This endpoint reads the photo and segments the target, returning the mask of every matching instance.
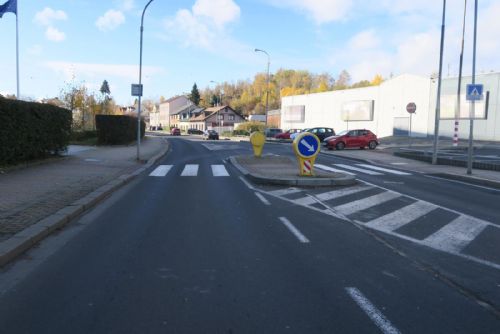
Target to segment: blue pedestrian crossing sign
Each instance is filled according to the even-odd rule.
[[[471,101],[477,101],[482,99],[483,95],[483,85],[481,84],[467,84],[466,89],[466,100]]]

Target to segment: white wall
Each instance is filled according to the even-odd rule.
[[[364,128],[371,130],[380,137],[393,136],[395,122],[409,124],[409,115],[406,110],[406,105],[410,102],[414,102],[417,106],[416,112],[412,117],[412,136],[432,136],[434,132],[434,122],[437,88],[437,83],[427,78],[408,74],[404,74],[388,80],[378,86],[321,93],[282,97],[282,111],[288,106],[305,105],[305,113],[304,122],[298,123],[285,122],[283,111],[281,115],[281,125],[283,129],[315,127],[320,126],[333,127],[338,132],[345,129]],[[491,73],[477,76],[476,83],[484,83],[485,91],[490,91],[488,120],[476,120],[474,126],[474,139],[500,141],[500,117],[499,113],[500,97],[500,73]],[[372,121],[352,121],[348,123],[341,119],[341,108],[343,103],[357,100],[374,100],[374,115]],[[440,136],[453,137],[454,120],[440,120]],[[442,86],[443,95],[456,93],[457,78],[444,78]],[[464,138],[468,137],[469,121],[462,120],[459,127],[460,137]],[[471,82],[471,77],[464,77],[462,92],[465,92],[465,84]]]

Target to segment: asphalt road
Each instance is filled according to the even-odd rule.
[[[499,316],[453,285],[399,253],[375,235],[349,222],[271,195],[256,188],[242,180],[238,172],[224,160],[227,156],[248,152],[248,144],[203,143],[176,138],[171,140],[171,152],[160,164],[160,169],[156,166],[60,233],[28,253],[26,257],[3,271],[0,276],[0,328],[2,333],[375,333],[494,333],[500,330]],[[418,187],[423,175],[408,187],[392,183],[400,191]],[[495,212],[484,212],[484,219]],[[366,179],[375,183],[377,178]]]

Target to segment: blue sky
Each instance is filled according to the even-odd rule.
[[[255,47],[266,50],[271,55],[271,72],[284,68],[307,70],[317,73],[328,72],[335,76],[344,68],[349,71],[354,81],[373,78],[376,73],[386,77],[406,73],[428,76],[437,70],[442,8],[441,1],[429,0],[186,0],[154,0],[148,9],[145,19],[143,65],[144,98],[158,99],[161,95],[167,98],[190,91],[195,81],[201,89],[211,85],[210,81],[223,82],[251,79],[256,73],[265,71],[267,59],[264,54],[254,52]],[[21,95],[37,99],[58,96],[68,82],[82,82],[92,91],[97,91],[105,78],[110,84],[111,92],[119,104],[131,103],[130,84],[138,81],[140,15],[148,0],[52,0],[40,1],[18,0],[20,45]],[[500,4],[498,0],[481,0],[479,8],[477,71],[500,71]],[[2,40],[2,51],[0,55],[0,94],[15,93],[15,15],[7,12],[0,21],[0,36]],[[448,0],[444,74],[457,75],[464,0]],[[468,0],[465,72],[471,73],[472,1]]]

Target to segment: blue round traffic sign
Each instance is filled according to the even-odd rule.
[[[320,143],[318,138],[313,134],[309,133],[305,133],[300,135],[296,139],[296,145],[298,153],[304,158],[308,158],[314,156],[318,153],[320,147]]]

